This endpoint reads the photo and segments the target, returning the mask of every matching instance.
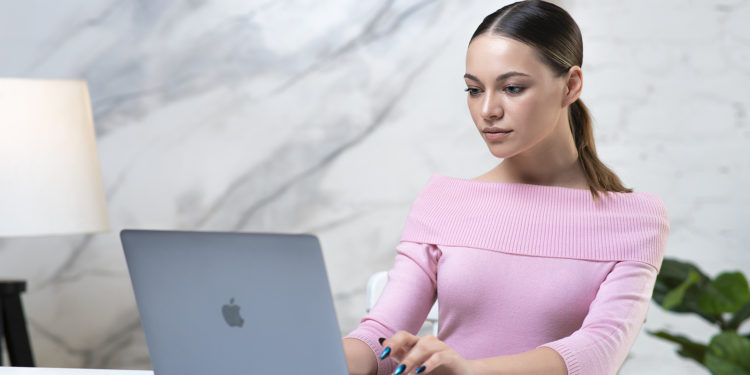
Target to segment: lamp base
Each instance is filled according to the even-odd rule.
[[[31,350],[27,327],[21,302],[20,294],[26,290],[26,282],[22,280],[0,280],[0,336],[4,336],[8,349],[9,361],[11,366],[34,367],[34,362]],[[2,365],[2,356],[0,356],[0,365]]]

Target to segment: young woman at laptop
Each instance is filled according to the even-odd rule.
[[[662,200],[656,195],[625,188],[617,176],[597,158],[589,113],[579,97],[582,89],[582,40],[578,26],[566,11],[553,4],[540,1],[521,1],[504,7],[486,17],[471,38],[467,52],[465,77],[470,115],[493,156],[504,159],[496,167],[471,181],[434,174],[412,205],[386,286],[376,305],[342,341],[351,374],[589,374],[604,375],[617,373],[644,322],[669,232],[669,220]],[[439,297],[439,336],[415,337],[434,301]]]

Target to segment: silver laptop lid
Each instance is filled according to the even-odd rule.
[[[122,230],[121,238],[155,375],[230,374],[298,373],[305,374],[348,374],[328,279],[318,238],[309,234],[236,233],[137,230]]]

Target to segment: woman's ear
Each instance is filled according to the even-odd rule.
[[[563,106],[569,105],[576,101],[580,96],[582,88],[582,69],[578,66],[572,66],[566,74],[566,79],[563,102]]]

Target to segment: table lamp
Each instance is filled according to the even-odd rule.
[[[109,226],[96,148],[92,111],[86,82],[78,80],[59,80],[0,78],[0,238],[15,237],[94,233],[108,230]],[[19,294],[25,290],[26,284],[24,280],[0,280],[0,313],[3,317],[1,331],[5,336],[10,361],[13,366],[34,366]]]

